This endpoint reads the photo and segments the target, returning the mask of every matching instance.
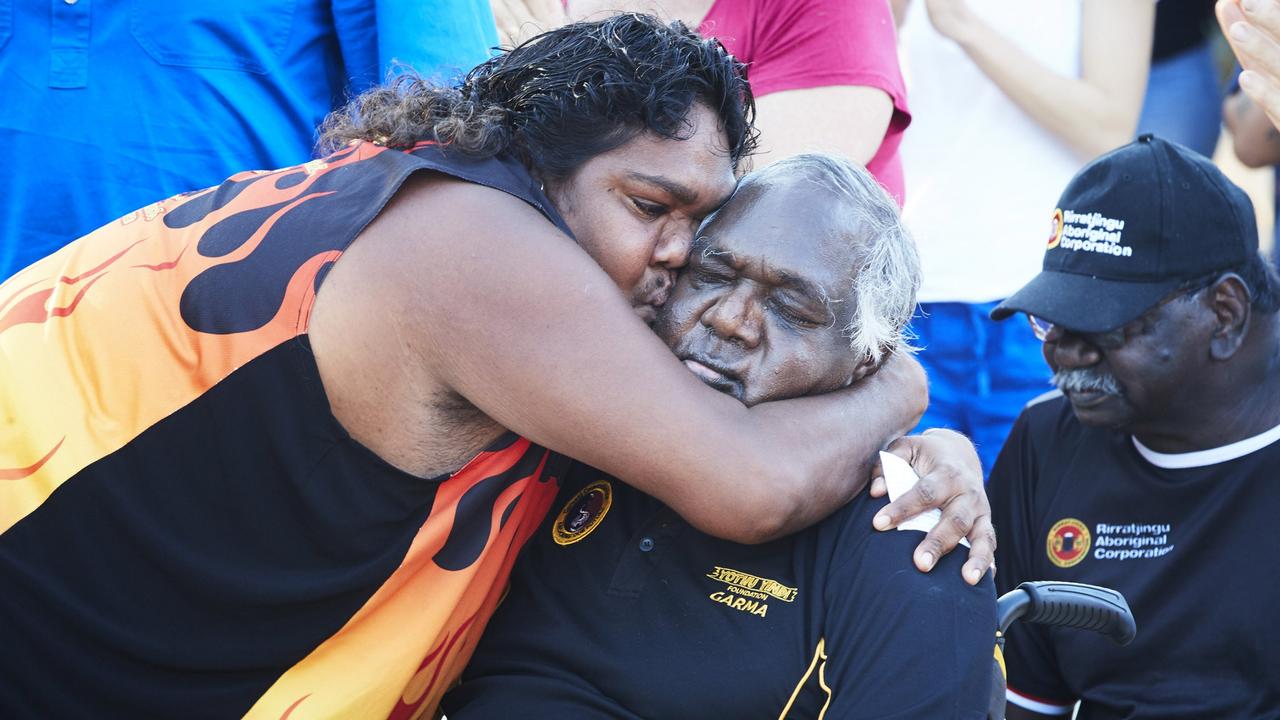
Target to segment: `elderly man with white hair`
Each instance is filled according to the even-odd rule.
[[[478,646],[461,684],[443,702],[449,720],[519,716],[545,718],[870,717],[984,718],[993,677],[994,593],[989,575],[975,587],[962,581],[958,554],[943,556],[940,570],[924,575],[911,562],[919,531],[876,533],[871,522],[885,502],[864,494],[815,527],[764,545],[741,545],[701,534],[663,504],[592,468],[580,466],[567,477],[549,519],[537,530],[512,575],[512,586]],[[695,376],[749,405],[848,387],[873,372],[891,354],[910,351],[903,337],[919,282],[919,260],[891,199],[864,169],[830,156],[801,154],[746,177],[731,200],[700,228],[689,264],[655,325],[658,333]],[[934,431],[929,439],[969,444],[950,431]]]

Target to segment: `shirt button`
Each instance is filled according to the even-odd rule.
[[[77,0],[64,0],[65,3],[69,5],[73,5],[77,3],[79,1]]]
[[[654,540],[649,537],[643,537],[639,543],[639,549],[643,552],[650,552],[654,548],[655,544]]]

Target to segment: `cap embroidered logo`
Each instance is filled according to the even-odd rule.
[[[1059,208],[1055,210],[1051,223],[1051,230],[1047,246],[1048,249],[1057,248],[1061,240],[1064,226],[1063,219],[1063,211]]]

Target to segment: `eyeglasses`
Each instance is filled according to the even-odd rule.
[[[1114,350],[1124,345],[1128,338],[1127,329],[1135,320],[1120,327],[1107,331],[1090,333],[1070,331],[1064,328],[1063,331],[1083,339],[1090,344],[1100,349],[1107,350]],[[1034,335],[1039,341],[1046,342],[1048,334],[1057,326],[1053,323],[1031,315],[1026,315]]]
[[[1100,332],[1078,332],[1062,328],[1063,332],[1071,334],[1102,350],[1114,350],[1123,346],[1132,335],[1136,334],[1150,323],[1152,314],[1174,300],[1184,296],[1190,298],[1202,291],[1205,287],[1182,288],[1167,296],[1146,310],[1136,319],[1111,330]],[[1028,314],[1027,317],[1034,335],[1040,342],[1045,342],[1050,332],[1057,326],[1049,321]]]

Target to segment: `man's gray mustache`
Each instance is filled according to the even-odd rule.
[[[1059,370],[1053,374],[1051,381],[1059,390],[1065,393],[1096,392],[1118,396],[1123,395],[1123,391],[1116,379],[1112,376],[1092,368],[1076,368],[1067,370]]]

